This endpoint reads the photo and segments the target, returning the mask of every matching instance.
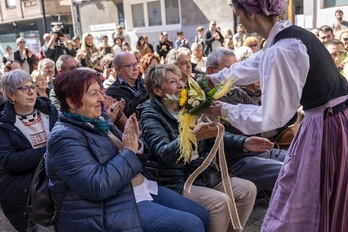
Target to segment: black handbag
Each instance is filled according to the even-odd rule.
[[[28,218],[34,222],[39,224],[45,227],[49,227],[55,224],[58,219],[58,213],[60,209],[63,200],[68,192],[69,188],[66,188],[64,195],[62,199],[59,203],[57,209],[55,209],[54,203],[51,197],[50,191],[48,187],[48,176],[46,175],[45,160],[45,154],[41,159],[37,168],[35,171],[31,184],[28,195],[27,202],[27,208]]]
[[[222,180],[221,173],[216,165],[212,162],[195,180],[193,183],[194,183],[194,185],[202,186],[211,188],[215,188]],[[204,159],[201,157],[199,158],[191,161],[189,171],[190,169],[190,175],[195,170],[202,164]]]

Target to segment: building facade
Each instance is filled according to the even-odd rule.
[[[69,0],[0,0],[0,56],[4,54],[6,46],[10,45],[13,51],[17,50],[16,40],[19,36],[25,38],[27,47],[37,53],[38,53],[39,49],[43,44],[42,35],[50,31],[51,23],[54,22],[61,21],[64,25],[68,33],[68,36],[72,35],[72,28],[71,5]]]
[[[125,30],[127,39],[134,48],[140,35],[148,35],[150,43],[157,44],[159,32],[167,31],[171,42],[176,40],[176,31],[182,30],[186,39],[192,43],[196,34],[196,26],[203,26],[207,30],[210,20],[216,20],[221,32],[230,29],[235,33],[236,20],[232,9],[231,0],[217,0],[213,1],[207,0],[88,0],[0,0],[0,57],[4,52],[4,48],[9,44],[15,51],[16,47],[15,41],[20,35],[27,40],[27,46],[36,52],[42,44],[42,35],[50,30],[50,23],[58,21],[62,21],[68,32],[68,39],[77,34],[81,37],[83,33],[92,33],[98,39],[103,34],[111,35],[115,30],[117,25],[121,25]],[[292,19],[293,23],[308,29],[326,24],[331,26],[335,19],[334,13],[338,8],[345,12],[344,19],[348,21],[348,0],[285,0],[285,9],[283,17]]]

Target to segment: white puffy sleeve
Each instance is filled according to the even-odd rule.
[[[309,69],[309,58],[306,47],[299,39],[284,39],[279,41],[274,45],[265,50],[245,61],[231,66],[229,69],[224,69],[223,72],[216,76],[219,81],[225,75],[241,78],[239,84],[251,83],[259,79],[262,93],[261,98],[262,106],[244,104],[232,105],[227,103],[223,103],[221,111],[222,116],[228,117],[230,124],[246,134],[254,134],[267,131],[278,128],[285,125],[295,113],[299,105],[303,87],[305,83]]]

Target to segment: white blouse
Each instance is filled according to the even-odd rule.
[[[271,130],[284,126],[291,118],[295,113],[299,105],[300,100],[309,69],[309,58],[306,47],[300,40],[293,38],[282,39],[272,46],[275,37],[280,31],[292,25],[287,21],[278,21],[273,27],[270,33],[265,47],[244,61],[233,64],[230,68],[225,68],[218,73],[210,76],[213,83],[217,84],[230,77],[235,77],[240,79],[235,82],[236,85],[247,85],[259,80],[260,82],[262,95],[261,96],[262,106],[255,105],[243,104],[234,105],[222,102],[221,115],[227,117],[232,126],[237,128],[246,134],[254,134]]]

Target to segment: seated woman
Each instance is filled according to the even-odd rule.
[[[61,106],[62,115],[50,134],[48,141],[46,165],[49,178],[49,186],[55,205],[62,201],[57,226],[57,231],[152,231],[204,231],[209,223],[209,214],[204,208],[172,191],[160,186],[155,182],[148,180],[141,175],[142,163],[147,160],[144,154],[144,144],[138,138],[140,133],[136,117],[131,115],[125,125],[123,134],[115,127],[102,110],[102,104],[104,100],[101,83],[103,77],[94,70],[87,68],[78,68],[59,74],[55,80],[55,91]]]
[[[36,69],[31,74],[32,77],[35,85],[36,85],[36,92],[37,96],[39,96],[49,98],[50,92],[50,88],[48,88],[48,78],[46,74],[41,71]]]
[[[46,150],[46,138],[58,118],[58,112],[47,98],[36,98],[35,87],[32,78],[28,73],[21,69],[17,69],[10,72],[5,73],[1,78],[4,96],[7,100],[5,104],[1,105],[0,128],[0,197],[1,207],[5,215],[13,226],[20,232],[32,231],[29,227],[34,226],[32,222],[28,222],[27,211],[27,195],[32,179],[34,172]]]
[[[179,151],[179,136],[177,116],[179,109],[177,102],[168,102],[165,94],[180,96],[180,92],[183,90],[184,84],[181,80],[181,74],[180,70],[177,66],[168,64],[164,65],[149,66],[145,79],[146,88],[151,98],[149,101],[138,107],[139,111],[143,139],[148,144],[151,153],[158,164],[158,172],[156,177],[159,181],[160,185],[166,186],[182,194],[186,197],[204,206],[210,212],[211,220],[209,231],[215,231],[222,232],[231,231],[230,224],[230,218],[227,203],[230,199],[223,191],[223,182],[219,183],[214,189],[193,185],[190,193],[183,191],[183,186],[189,175],[190,165],[184,164],[182,160],[177,161],[180,156]],[[252,210],[254,204],[256,193],[256,187],[252,182],[231,176],[230,180],[233,190],[239,216],[242,226],[244,226]],[[201,156],[212,147],[207,139],[216,137],[217,129],[212,125],[203,124],[202,127],[195,128],[197,141],[200,141],[198,150]],[[242,152],[242,140],[239,140],[231,134],[224,135],[224,142],[229,145],[225,147],[226,153],[230,153],[234,151]]]

